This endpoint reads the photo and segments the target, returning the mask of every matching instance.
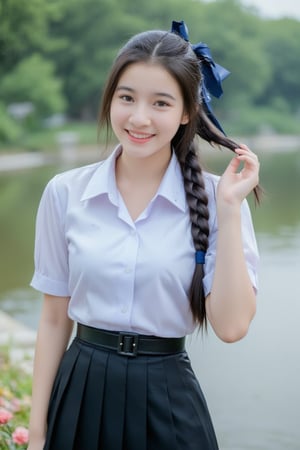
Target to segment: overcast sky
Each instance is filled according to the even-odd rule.
[[[300,21],[300,0],[239,0],[245,5],[250,6],[254,6],[262,17],[271,18],[289,17],[294,18]],[[203,1],[211,2],[216,0],[205,0]]]
[[[272,18],[276,18],[284,16],[292,17],[300,20],[300,0],[240,0],[246,5],[252,5],[256,7],[261,14],[263,16]]]

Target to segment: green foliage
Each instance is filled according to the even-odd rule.
[[[59,133],[75,132],[78,136],[78,145],[83,146],[96,146],[98,141],[97,132],[97,126],[95,122],[72,122],[60,127],[50,128],[42,128],[32,133],[28,133],[23,137],[22,144],[24,148],[31,150],[38,150],[57,151],[59,148],[59,144],[58,139]],[[104,143],[104,138],[101,134],[99,141]]]
[[[243,6],[239,0],[216,0],[208,2],[201,0],[151,0],[68,0],[31,0],[27,3],[16,0],[0,0],[0,97],[3,104],[0,108],[0,117],[4,119],[0,127],[0,140],[13,141],[19,136],[20,125],[16,124],[9,118],[6,109],[9,103],[29,101],[35,104],[36,116],[44,117],[63,110],[73,119],[95,120],[102,91],[110,66],[120,47],[132,34],[152,28],[170,29],[171,21],[184,19],[188,26],[192,43],[202,41],[208,44],[216,61],[230,70],[232,75],[224,82],[224,96],[213,103],[216,115],[232,129],[240,127],[239,132],[255,133],[267,124],[279,132],[293,132],[296,118],[300,108],[300,61],[299,56],[300,22],[292,19],[270,20],[260,18],[254,8]],[[33,116],[23,123],[24,130],[32,128]]]
[[[19,398],[25,396],[26,398],[30,397],[31,393],[31,376],[26,374],[21,370],[17,366],[11,362],[9,355],[9,349],[1,347],[0,350],[1,372],[0,395],[6,394],[10,398],[14,397]]]
[[[254,135],[258,133],[270,134],[274,133],[285,134],[299,134],[299,118],[291,116],[284,102],[279,98],[276,99],[274,99],[274,106],[270,107],[256,106],[249,105],[246,107],[239,107],[228,110],[228,116],[224,118],[223,124],[226,130],[229,135],[245,135],[250,134]]]
[[[58,44],[54,36],[48,36],[48,25],[49,21],[58,18],[61,7],[61,0],[53,0],[50,2],[43,0],[32,0],[28,1],[12,0],[0,0],[0,20],[1,24],[0,29],[0,74],[9,72],[23,58],[27,56],[33,51],[39,50],[43,52],[56,47]]]
[[[253,99],[263,91],[271,76],[271,67],[265,64],[265,56],[262,48],[260,42],[262,35],[262,21],[246,9],[242,8],[238,1],[234,0],[218,0],[208,4],[204,12],[200,27],[196,25],[197,21],[197,14],[195,14],[194,23],[191,27],[196,35],[195,39],[200,39],[207,43],[210,47],[215,60],[232,72],[230,77],[224,81],[224,90],[226,94],[217,104],[221,111],[224,111],[242,97],[246,97],[248,101]]]
[[[53,62],[48,61],[38,54],[33,55],[21,60],[15,67],[14,71],[3,77],[0,83],[0,97],[8,104],[12,103],[31,102],[34,107],[34,113],[39,117],[45,117],[59,111],[63,110],[65,106],[64,100],[61,92],[62,84],[61,80],[55,77],[54,73],[55,69]]]
[[[17,140],[21,133],[21,128],[9,115],[6,110],[5,104],[2,102],[0,102],[0,142],[15,141]]]
[[[73,121],[61,126],[46,128],[48,127],[43,127],[33,130],[26,130],[18,128],[18,133],[14,138],[13,142],[14,142],[15,151],[27,150],[30,151],[44,151],[56,153],[59,149],[59,141],[58,137],[60,133],[64,133],[73,132],[77,134],[78,138],[77,144],[84,147],[86,146],[90,147],[103,146],[106,142],[106,135],[105,130],[101,130],[98,136],[98,130],[97,123],[94,121],[85,122],[81,121]],[[7,139],[2,139],[0,134],[0,151],[6,151],[9,147]],[[15,121],[13,121],[8,115],[8,119],[11,121],[13,126],[17,125]],[[0,121],[1,119],[1,107],[0,105]],[[0,131],[1,129],[1,121],[0,123]]]
[[[64,4],[64,19],[50,24],[51,31],[58,37],[65,40],[65,46],[52,54],[53,59],[55,60],[58,74],[64,79],[64,92],[68,101],[68,112],[74,117],[94,118],[99,104],[101,89],[105,81],[108,69],[121,44],[133,33],[144,26],[144,22],[135,17],[132,18],[122,12],[122,4],[117,0],[70,0]]]
[[[296,113],[300,111],[300,83],[299,79],[300,67],[299,49],[300,35],[300,22],[290,19],[283,19],[276,22],[266,24],[265,33],[265,38],[262,42],[267,63],[272,69],[272,77],[269,82],[266,91],[260,99],[260,103],[269,105],[272,100],[274,95],[279,96],[286,101],[289,107],[289,112]]]

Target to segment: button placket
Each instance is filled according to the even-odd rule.
[[[124,261],[126,264],[124,268],[124,285],[123,283],[124,300],[120,308],[120,312],[121,312],[123,316],[130,313],[133,302],[134,291],[135,277],[135,269],[139,244],[139,241],[137,231],[133,228],[131,228],[128,234],[126,239],[127,243],[126,260]]]

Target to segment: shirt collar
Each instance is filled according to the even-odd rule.
[[[117,205],[118,203],[118,193],[116,184],[115,173],[115,162],[117,158],[121,152],[121,147],[119,144],[115,149],[111,155],[106,159],[100,162],[97,168],[93,174],[86,187],[81,198],[81,201],[88,200],[95,197],[100,195],[107,194],[111,202]]]
[[[175,206],[181,210],[185,211],[187,207],[186,196],[184,188],[183,178],[180,166],[174,151],[173,150],[171,159],[168,167],[160,185],[155,198],[160,196],[166,199]]]
[[[118,193],[115,176],[115,162],[122,150],[121,146],[119,144],[110,156],[105,160],[100,162],[97,168],[93,174],[86,187],[81,198],[81,201],[88,200],[106,193],[113,204],[118,205]],[[166,199],[175,206],[185,212],[187,205],[182,174],[180,166],[174,151],[173,150],[171,159],[158,190],[153,200],[154,201],[158,197],[162,197]]]

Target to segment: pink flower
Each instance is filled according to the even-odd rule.
[[[20,445],[27,444],[29,440],[29,432],[27,428],[23,427],[20,426],[19,428],[18,426],[12,434],[12,438],[14,443]]]
[[[12,419],[13,415],[11,412],[3,408],[0,408],[0,425],[6,424],[8,421]]]
[[[16,412],[20,411],[21,407],[21,401],[17,398],[13,398],[11,401],[10,407],[11,411]]]

